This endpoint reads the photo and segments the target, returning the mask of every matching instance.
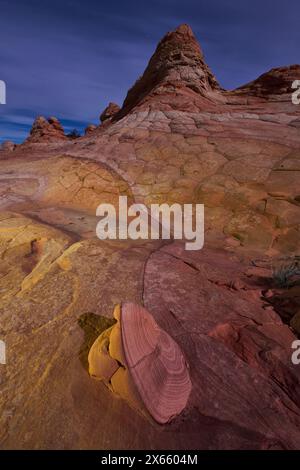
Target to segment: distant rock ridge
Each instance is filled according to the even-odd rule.
[[[42,116],[40,116],[35,119],[31,129],[30,134],[26,141],[28,143],[42,143],[55,142],[59,140],[66,140],[68,139],[64,132],[62,125],[56,117],[51,117],[47,119]]]
[[[292,90],[291,86],[294,80],[300,80],[300,65],[298,64],[288,66],[273,68],[269,71],[261,75],[256,79],[240,87],[233,91],[234,94],[245,94],[263,98],[267,98],[271,95],[280,95],[291,94]]]

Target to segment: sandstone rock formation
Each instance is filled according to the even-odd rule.
[[[85,135],[89,135],[97,129],[97,126],[92,124],[91,124],[87,126],[85,130]]]
[[[109,104],[100,115],[100,120],[103,124],[103,122],[111,119],[119,112],[120,108],[118,105],[112,102],[109,103]]]
[[[142,307],[133,303],[125,303],[115,307],[114,314],[117,323],[101,334],[94,343],[89,353],[89,371],[91,375],[105,381],[111,390],[126,400],[142,412],[145,408],[156,421],[161,424],[168,423],[177,416],[185,409],[191,390],[191,383],[186,362],[177,344],[167,333],[160,329],[149,312]]]
[[[57,118],[51,117],[47,119],[42,116],[40,116],[35,119],[30,132],[30,136],[28,137],[27,142],[32,143],[44,143],[55,142],[61,140],[68,140],[65,134],[62,126]]]
[[[160,104],[159,109],[171,109],[173,108],[185,110],[188,100],[198,99],[199,103],[203,103],[209,105],[211,97],[217,95],[212,92],[220,90],[220,86],[204,61],[203,53],[189,25],[183,24],[174,31],[170,32],[161,40],[146,69],[142,76],[128,92],[121,111],[117,116],[118,119],[126,114],[138,105],[148,104],[158,100]]]
[[[272,68],[269,72],[265,73],[252,82],[241,87],[234,91],[238,94],[251,95],[269,99],[271,98],[276,99],[282,99],[283,95],[291,94],[292,88],[292,84],[294,81],[299,79],[299,65],[294,65],[284,67]]]
[[[7,141],[9,140],[5,141],[4,141],[0,147],[0,150],[4,152],[9,152],[13,151],[16,147],[16,143],[15,145],[12,141]]]
[[[280,288],[274,284],[272,266],[283,257],[294,259],[300,255],[300,200],[299,183],[300,161],[300,107],[292,104],[290,83],[300,77],[300,65],[274,69],[237,90],[225,91],[217,84],[189,27],[184,24],[161,40],[145,72],[129,92],[121,109],[110,115],[98,129],[74,141],[67,139],[57,123],[38,119],[28,140],[11,151],[1,151],[0,174],[0,250],[2,259],[0,289],[0,339],[6,341],[9,361],[1,370],[0,419],[0,448],[182,449],[298,449],[300,444],[300,398],[299,367],[291,362],[291,346],[298,332],[300,303],[299,285]],[[192,388],[186,409],[170,423],[161,425],[152,422],[116,397],[100,382],[92,381],[79,356],[84,335],[78,323],[82,315],[110,315],[114,305],[126,301],[142,305],[152,314],[157,325],[178,344],[189,364]],[[130,201],[146,203],[205,203],[205,245],[202,251],[188,253],[180,242],[131,240],[99,241],[95,234],[96,223],[95,208],[102,202],[117,202],[119,195],[127,195]]]

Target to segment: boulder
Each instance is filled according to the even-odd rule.
[[[119,112],[120,108],[118,105],[112,102],[111,101],[101,114],[100,117],[100,119],[101,123],[106,122],[104,121],[110,120]]]

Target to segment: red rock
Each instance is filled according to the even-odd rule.
[[[35,119],[32,128],[30,132],[30,136],[27,138],[26,143],[49,143],[58,141],[63,140],[67,140],[64,130],[57,118],[51,117],[47,119],[41,116],[40,116]]]
[[[291,87],[293,82],[299,79],[300,73],[300,64],[291,65],[291,66],[274,68],[263,74],[255,80],[238,88],[233,92],[236,94],[241,94],[257,96],[267,99],[273,96],[283,97],[285,95],[289,94],[291,99],[292,88]]]
[[[109,104],[100,115],[100,120],[103,124],[103,122],[111,119],[119,112],[120,108],[118,105],[112,102],[109,103]]]
[[[0,150],[4,152],[11,152],[15,150],[16,146],[12,141],[7,141],[9,140],[5,141],[1,144]]]
[[[85,135],[89,135],[93,133],[97,128],[97,126],[92,124],[88,125],[85,129]]]
[[[220,87],[211,71],[204,61],[203,53],[190,27],[186,24],[182,24],[174,31],[167,33],[159,43],[143,75],[128,92],[119,116],[123,116],[139,104],[158,99],[163,100],[177,93],[189,96],[191,101],[194,95],[209,97],[210,93],[215,90],[220,90]]]
[[[88,357],[90,375],[104,382],[110,390],[125,400],[142,413],[152,417],[158,423],[165,424],[177,417],[185,408],[192,388],[187,365],[185,359],[176,342],[157,325],[150,313],[140,305],[128,302],[115,306],[113,315],[116,320],[115,324],[100,334],[90,349]]]
[[[176,243],[151,255],[146,265],[144,296],[146,308],[150,309],[159,326],[174,336],[189,361],[193,389],[189,403],[190,414],[187,420],[192,420],[194,406],[200,413],[238,425],[248,432],[255,431],[261,435],[261,446],[265,440],[277,442],[281,448],[298,448],[300,440],[300,421],[297,411],[300,401],[300,385],[298,369],[291,363],[291,345],[295,338],[289,327],[283,324],[273,310],[265,310],[259,289],[256,296],[251,295],[253,291],[225,288],[222,281],[224,277],[232,280],[241,279],[247,285],[247,278],[241,274],[248,268],[224,253],[206,249],[192,254],[184,250],[183,246]],[[193,430],[200,429],[194,421]]]
[[[150,414],[158,423],[163,424],[169,422],[185,409],[192,387],[186,362],[178,345],[171,337],[158,326],[149,312],[140,306],[130,303],[122,304],[121,318],[121,327],[124,351],[129,371],[140,394],[141,398]]]

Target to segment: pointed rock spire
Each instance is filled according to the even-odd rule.
[[[159,43],[143,75],[128,92],[121,111],[116,117],[121,117],[137,105],[148,98],[155,95],[188,89],[202,96],[206,96],[209,92],[220,89],[220,87],[211,71],[205,63],[202,51],[189,25],[183,23],[175,30],[166,34]]]

